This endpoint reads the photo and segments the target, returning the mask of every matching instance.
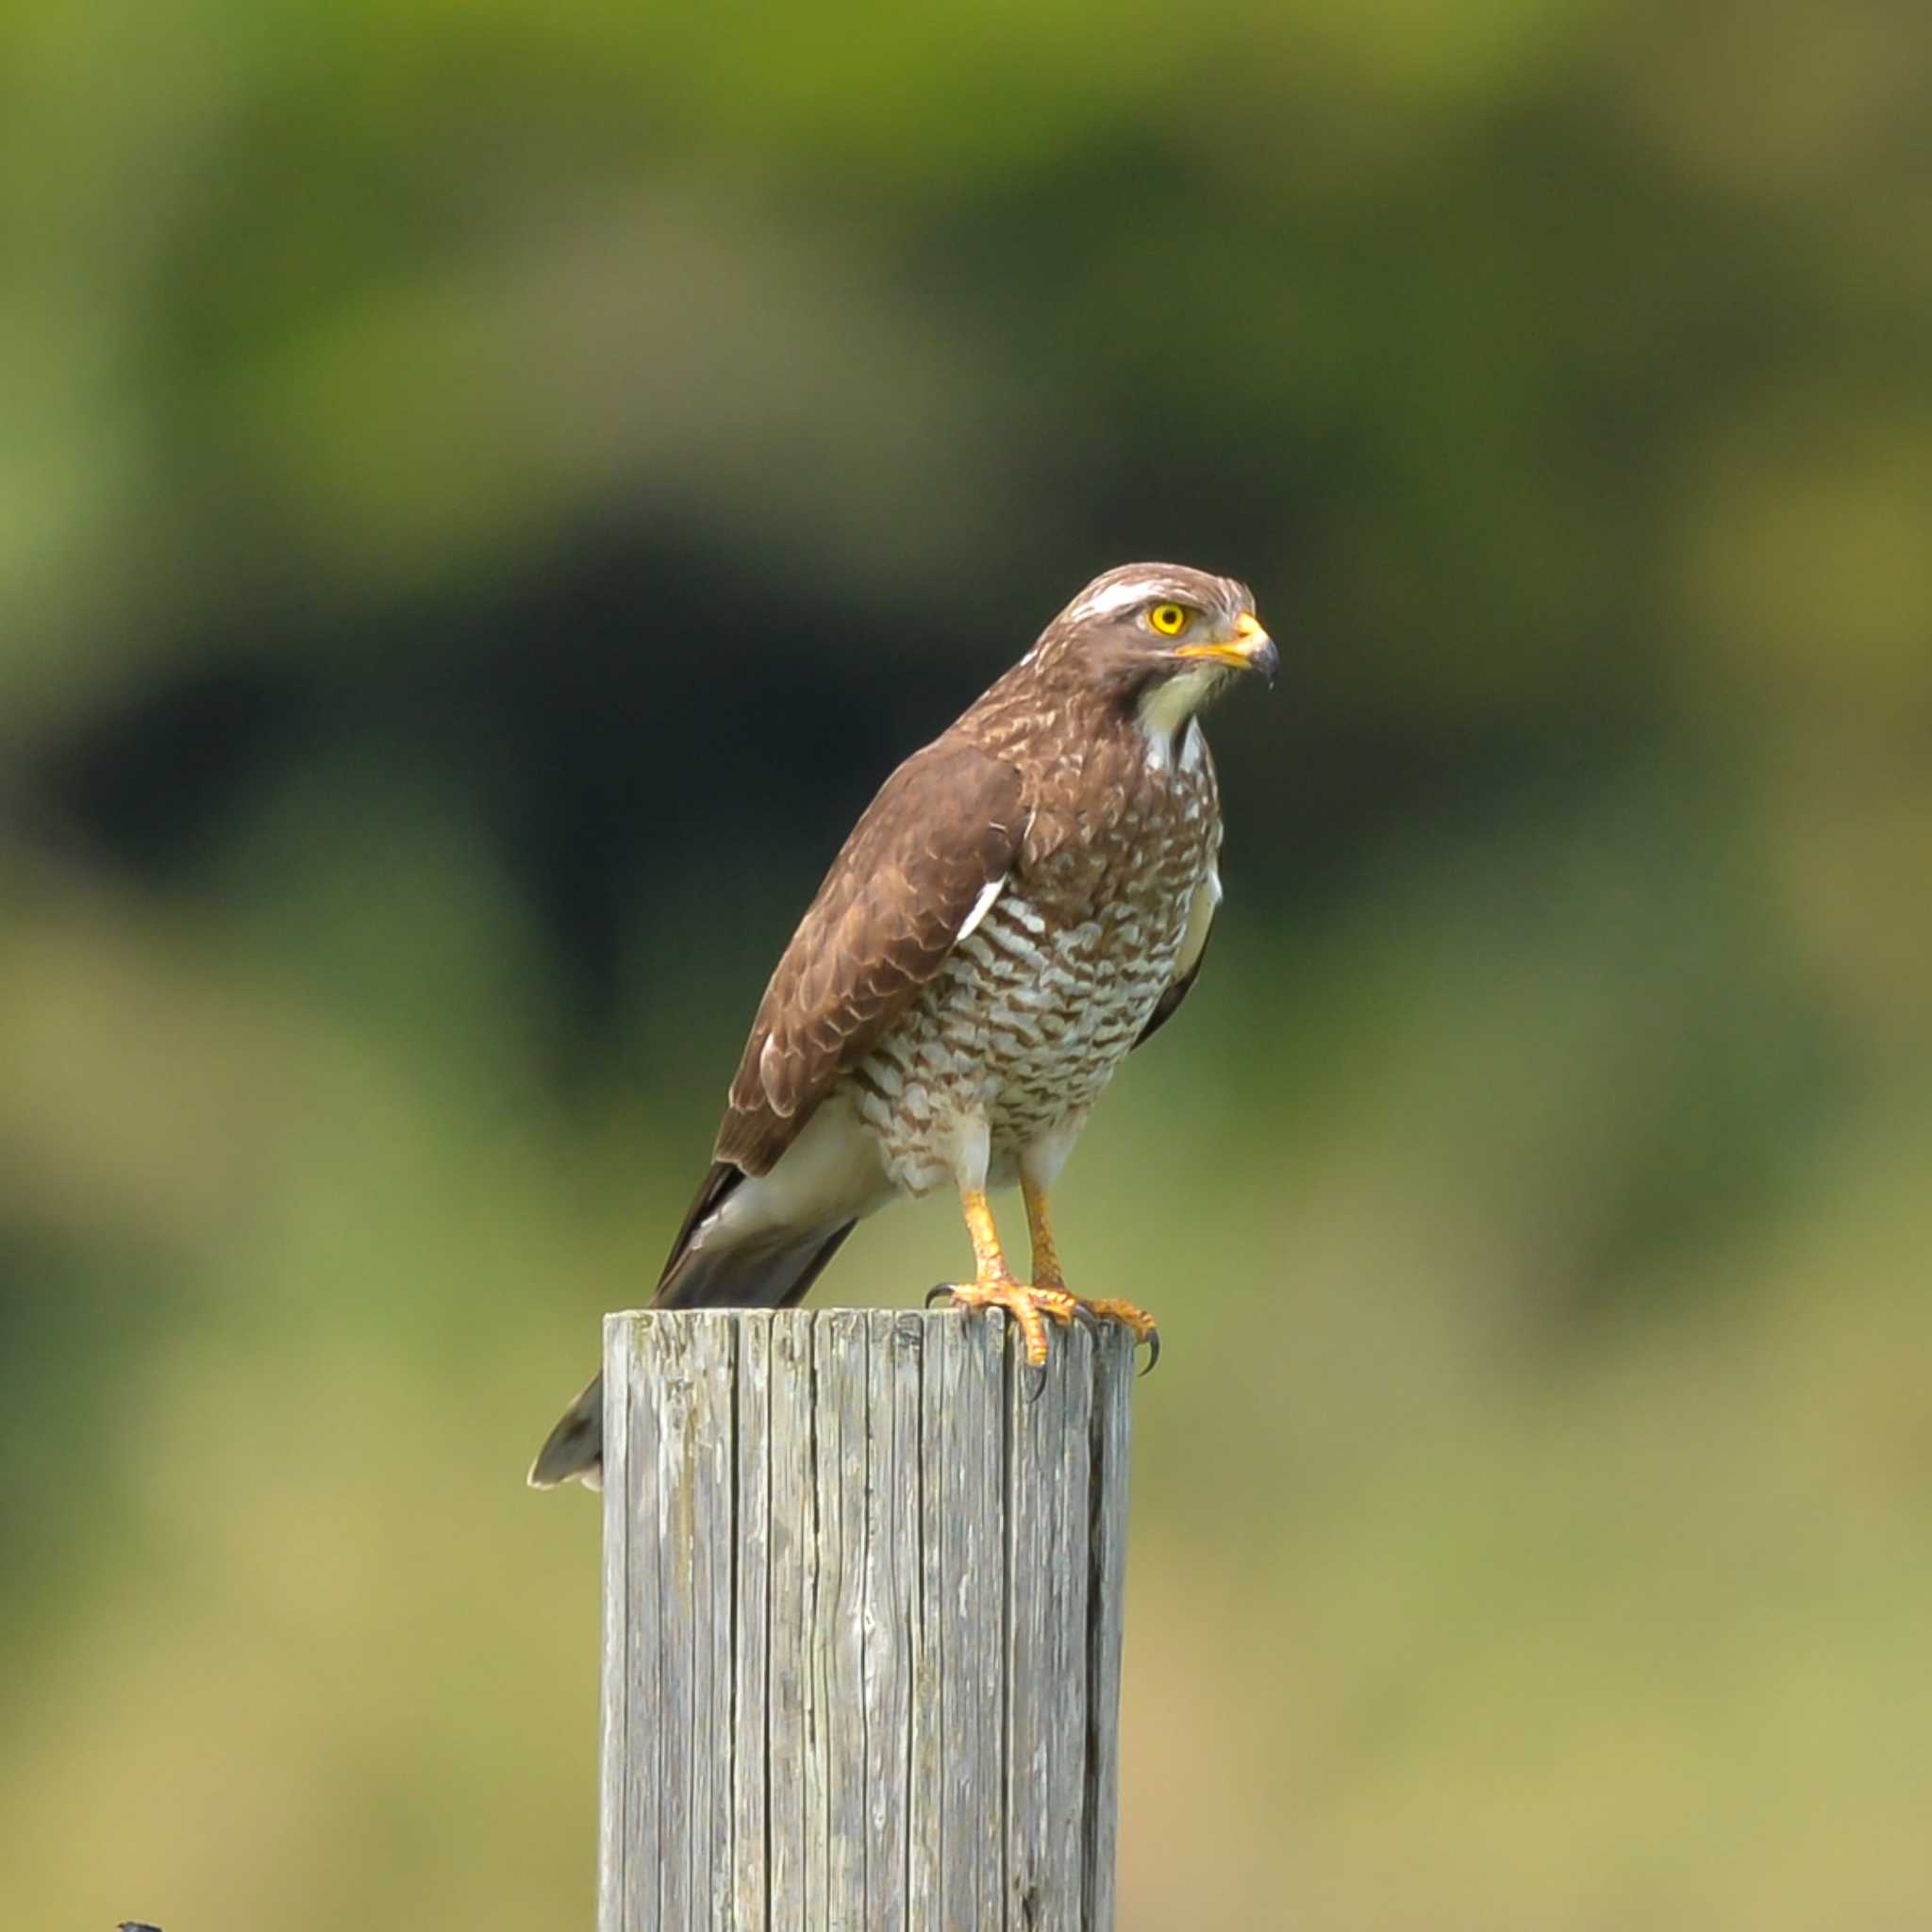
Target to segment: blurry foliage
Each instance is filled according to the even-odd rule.
[[[641,1297],[696,1173],[761,974],[840,835],[895,758],[942,725],[1091,573],[1134,555],[1177,556],[1247,576],[1290,660],[1283,691],[1218,716],[1231,895],[1204,990],[1102,1109],[1063,1190],[1064,1242],[1087,1279],[1155,1304],[1170,1350],[1140,1403],[1123,1927],[1910,1924],[1926,1921],[1927,1255],[1932,1249],[1932,151],[1923,136],[1932,14],[1882,0],[1609,8],[1584,0],[740,9],[28,5],[0,24],[0,1628],[8,1641],[0,1865],[22,1924],[531,1925],[583,1919],[591,1894],[594,1560],[591,1511],[521,1491],[523,1461],[594,1353],[596,1311]],[[826,1294],[902,1303],[953,1267],[959,1237],[941,1203],[869,1226]]]

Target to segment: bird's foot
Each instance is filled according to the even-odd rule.
[[[951,1296],[954,1306],[973,1311],[997,1307],[1008,1312],[1020,1329],[1027,1361],[1035,1370],[1044,1367],[1048,1353],[1046,1320],[1050,1319],[1065,1326],[1072,1324],[1079,1305],[1074,1296],[1059,1289],[1027,1286],[1007,1278],[993,1278],[968,1284],[945,1285],[933,1291],[928,1303],[943,1294]]]
[[[1152,1372],[1158,1359],[1161,1346],[1158,1325],[1154,1318],[1134,1304],[1119,1298],[1091,1299],[1076,1295],[1068,1295],[1076,1316],[1097,1320],[1117,1322],[1132,1330],[1137,1347],[1143,1342],[1149,1346],[1149,1358],[1143,1374]]]

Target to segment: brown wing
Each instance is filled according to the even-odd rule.
[[[772,976],[746,1043],[716,1143],[716,1158],[752,1175],[766,1174],[804,1126],[841,1075],[862,1060],[939,969],[983,891],[1004,876],[1018,851],[1025,822],[1017,770],[970,744],[942,739],[907,760],[886,782],[842,847]]]

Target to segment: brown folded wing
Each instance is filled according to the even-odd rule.
[[[1005,875],[1019,849],[1025,824],[1017,770],[969,743],[942,739],[908,760],[888,779],[842,847],[772,976],[748,1039],[716,1142],[716,1158],[752,1175],[768,1172],[844,1073],[862,1061],[939,970],[982,892]]]

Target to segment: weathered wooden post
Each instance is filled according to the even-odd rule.
[[[607,1318],[601,1932],[1112,1932],[1117,1795],[1117,1733],[1132,1351],[1124,1332],[1057,1329],[1043,1376],[1024,1367],[1002,1316],[835,1310],[626,1312]]]

